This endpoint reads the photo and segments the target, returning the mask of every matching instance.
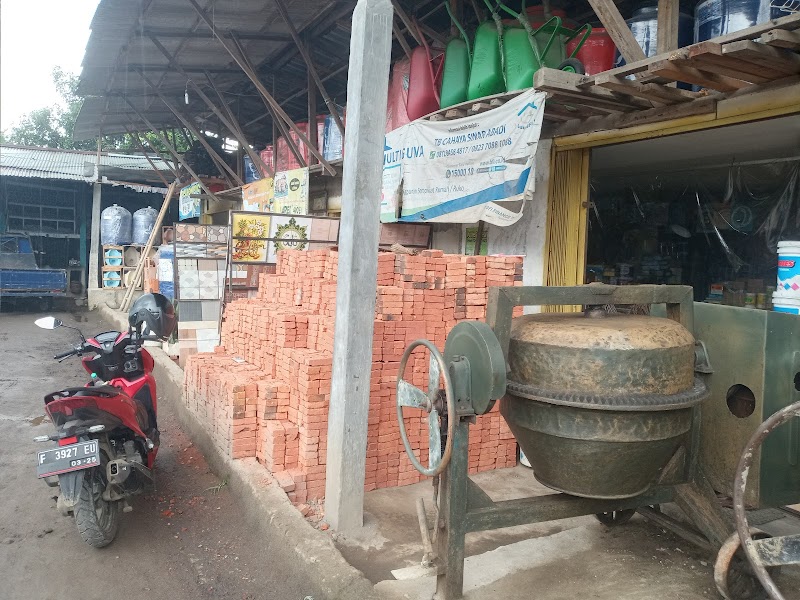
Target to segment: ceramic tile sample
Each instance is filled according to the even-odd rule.
[[[193,301],[186,301],[182,300],[179,305],[178,316],[180,322],[189,321],[198,321],[202,319],[202,303]]]
[[[201,314],[202,320],[207,321],[219,321],[220,313],[220,303],[217,301],[205,301],[201,302],[202,307],[201,310]]]
[[[207,226],[194,224],[175,224],[175,240],[181,242],[203,242],[207,241]]]

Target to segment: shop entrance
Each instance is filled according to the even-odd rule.
[[[800,116],[797,115],[665,137],[596,148],[591,151],[584,282],[600,281],[611,284],[682,284],[694,287],[695,300],[756,308],[770,308],[776,280],[776,250],[778,241],[800,239]]]

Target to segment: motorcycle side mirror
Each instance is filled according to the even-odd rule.
[[[53,330],[64,325],[62,321],[51,316],[47,316],[36,320],[35,325],[43,329]]]

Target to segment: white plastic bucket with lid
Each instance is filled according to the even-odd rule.
[[[782,312],[796,315],[800,315],[800,297],[793,298],[779,295],[777,292],[773,296],[773,310],[776,312]]]
[[[778,243],[778,253],[777,286],[776,295],[781,298],[795,298],[800,299],[800,241],[782,241]]]

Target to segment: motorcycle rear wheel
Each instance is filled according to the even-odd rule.
[[[75,506],[74,512],[77,528],[83,540],[92,547],[102,548],[110,544],[114,539],[118,530],[120,517],[120,511],[119,502],[110,502],[103,499],[102,494],[106,486],[105,470],[103,466],[89,470],[84,477],[79,499]]]

